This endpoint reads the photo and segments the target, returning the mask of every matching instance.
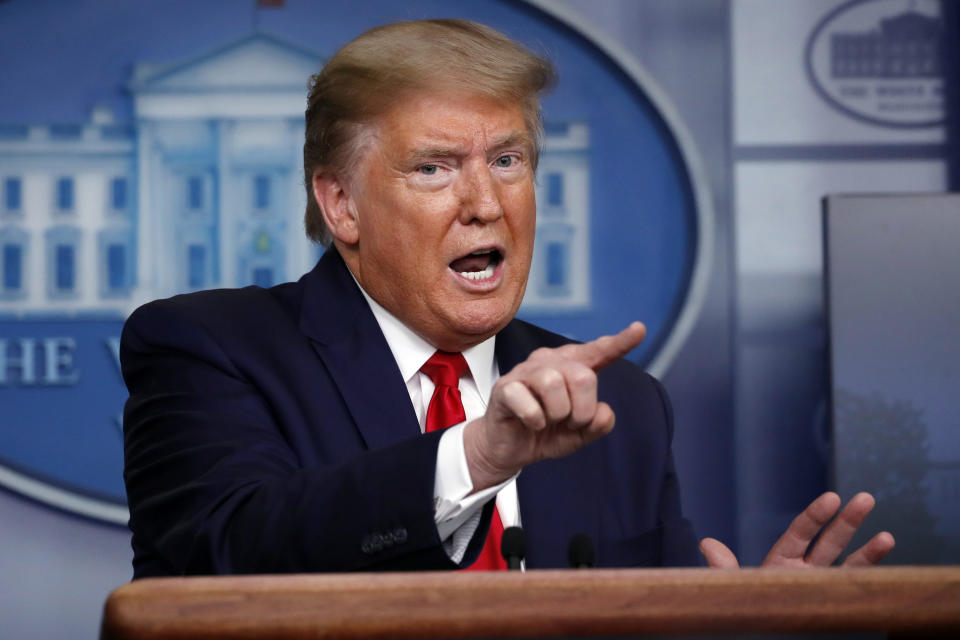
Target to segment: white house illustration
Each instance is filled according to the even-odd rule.
[[[117,123],[108,109],[95,108],[89,122],[79,125],[0,125],[0,313],[26,317],[94,312],[124,316],[144,301],[197,289],[274,284],[296,278],[313,266],[321,250],[306,239],[302,225],[305,197],[302,182],[303,115],[308,77],[323,65],[319,54],[269,34],[256,33],[190,59],[164,64],[136,63],[129,86],[133,102],[133,124]],[[523,308],[539,312],[561,312],[589,307],[589,132],[586,123],[549,124],[537,184],[538,214],[536,252]]]
[[[587,309],[590,301],[589,174],[589,129],[585,123],[549,123],[545,125],[545,148],[539,164],[536,191],[538,210],[535,249],[530,278],[523,302],[523,310],[546,312]]]

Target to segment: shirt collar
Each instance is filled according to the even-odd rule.
[[[367,294],[358,281],[358,287],[369,305],[378,323],[406,383],[410,380],[437,349],[404,324]],[[489,397],[495,377],[495,345],[496,335],[462,352],[481,397],[485,399]]]

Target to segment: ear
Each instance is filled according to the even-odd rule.
[[[359,240],[359,231],[356,207],[350,195],[349,186],[337,176],[317,169],[312,176],[312,184],[313,194],[320,207],[325,223],[332,236],[341,243],[348,245],[355,245]]]

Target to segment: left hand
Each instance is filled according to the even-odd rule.
[[[842,499],[835,493],[828,491],[812,502],[791,524],[770,550],[761,566],[768,567],[802,568],[831,566],[839,557],[857,530],[875,505],[875,499],[868,493],[862,492],[853,497],[838,515]],[[844,559],[842,566],[851,567],[862,567],[876,564],[893,549],[895,542],[891,533],[883,531],[877,534],[861,547]],[[704,538],[700,543],[700,549],[711,568],[739,568],[739,561],[730,549],[720,541],[712,538]],[[811,549],[810,544],[822,529],[821,535]]]

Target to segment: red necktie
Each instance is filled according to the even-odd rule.
[[[435,387],[427,412],[424,431],[431,432],[464,422],[466,418],[459,389],[459,380],[469,367],[461,354],[437,351],[421,368],[422,372],[430,378]],[[478,559],[467,570],[503,570],[507,568],[500,552],[500,543],[504,529],[497,509],[495,507],[487,538]]]

